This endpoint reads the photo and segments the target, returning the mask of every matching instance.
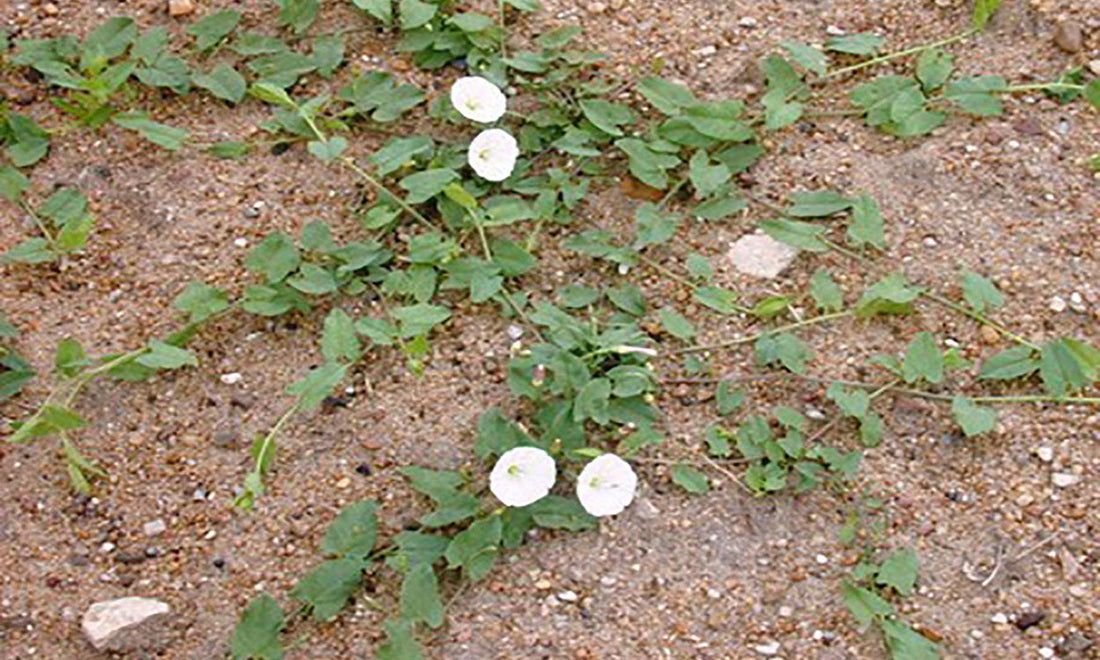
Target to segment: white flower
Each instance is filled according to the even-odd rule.
[[[522,507],[534,503],[548,494],[556,479],[556,466],[552,457],[542,449],[531,447],[517,447],[506,452],[499,458],[490,475],[490,489],[495,496],[507,506]]]
[[[651,348],[625,345],[619,345],[611,348],[612,351],[619,354],[641,354],[656,358],[659,355],[657,350]]]
[[[519,154],[519,149],[515,138],[505,131],[500,129],[490,129],[481,132],[471,142],[468,153],[468,161],[470,165],[479,176],[490,181],[502,181],[508,178],[512,172]]]
[[[468,119],[481,123],[491,123],[496,121],[505,114],[507,100],[505,96],[499,88],[487,79],[480,77],[472,76],[459,78],[452,86],[450,94],[451,102],[458,112]]]
[[[633,500],[637,484],[637,477],[630,465],[621,458],[613,454],[603,454],[587,464],[582,471],[577,481],[577,495],[582,505],[589,514],[597,517],[615,515],[623,511]]]

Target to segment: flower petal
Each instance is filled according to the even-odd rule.
[[[506,131],[494,128],[483,131],[472,140],[468,152],[468,163],[480,177],[490,181],[502,181],[508,178],[514,169],[519,153],[518,142]]]
[[[491,82],[483,77],[470,76],[459,78],[452,86],[450,96],[452,104],[460,114],[469,119],[481,123],[493,123],[502,117],[506,111],[507,99],[501,90]]]
[[[633,500],[637,485],[637,476],[627,462],[613,454],[603,454],[586,465],[577,480],[577,495],[582,505],[589,514],[598,517],[614,515],[622,512]]]
[[[490,490],[506,506],[521,507],[534,503],[548,494],[556,479],[556,466],[552,457],[541,449],[533,447],[518,447],[504,453],[497,462],[490,475]]]

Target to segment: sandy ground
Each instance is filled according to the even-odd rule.
[[[690,497],[672,485],[662,464],[642,464],[640,501],[596,532],[576,535],[543,532],[453,603],[447,625],[426,641],[435,658],[752,658],[757,644],[778,640],[785,658],[884,658],[881,641],[858,630],[839,599],[839,586],[856,554],[836,539],[847,514],[865,494],[886,500],[884,547],[912,545],[921,555],[920,589],[899,608],[955,658],[1032,658],[1051,648],[1061,657],[1093,657],[1100,644],[1100,486],[1100,414],[1084,407],[1025,405],[1003,408],[996,433],[966,441],[951,423],[947,406],[887,397],[878,407],[887,419],[886,442],[866,455],[858,485],[849,491],[756,500],[725,478],[706,496]],[[246,444],[275,420],[288,402],[281,390],[320,360],[316,339],[322,314],[272,321],[237,314],[204,329],[194,343],[202,366],[142,384],[97,382],[87,389],[78,411],[94,423],[79,434],[80,447],[112,473],[91,498],[72,496],[50,443],[0,449],[0,658],[95,658],[79,629],[79,615],[94,601],[130,595],[158,597],[173,605],[176,637],[163,658],[221,658],[240,610],[260,589],[282,598],[317,558],[316,543],[341,506],[364,497],[380,500],[385,534],[397,531],[420,507],[393,468],[409,464],[454,468],[469,461],[476,416],[490,405],[510,405],[503,379],[508,347],[507,322],[488,309],[466,307],[438,337],[424,378],[408,374],[399,356],[378,351],[357,370],[349,405],[295,418],[281,441],[277,474],[255,513],[237,513],[227,503],[249,468]],[[846,118],[806,121],[769,138],[771,150],[748,177],[754,193],[779,199],[789,190],[828,187],[872,193],[885,211],[889,251],[867,272],[831,255],[803,255],[775,282],[742,281],[722,261],[727,246],[763,216],[755,211],[728,224],[694,225],[652,256],[677,267],[690,249],[701,252],[745,296],[803,290],[813,270],[828,266],[853,299],[876,275],[901,268],[914,280],[956,297],[955,273],[964,265],[997,281],[1009,300],[996,317],[1036,341],[1067,333],[1100,342],[1100,268],[1096,255],[1100,184],[1083,162],[1100,148],[1100,120],[1080,103],[1064,108],[1036,95],[1013,97],[1004,116],[980,122],[955,117],[929,138],[899,142]],[[111,128],[54,139],[50,157],[32,171],[36,191],[77,183],[100,219],[85,253],[55,266],[0,268],[1,305],[23,332],[19,348],[41,370],[48,370],[56,342],[71,335],[99,353],[131,348],[176,326],[170,302],[188,280],[201,279],[239,292],[247,280],[236,243],[323,219],[345,236],[359,231],[348,209],[360,192],[346,171],[322,171],[299,146],[279,156],[263,151],[237,163],[174,156]],[[827,26],[884,33],[893,48],[944,38],[967,23],[965,2],[917,1],[680,2],[547,0],[529,30],[580,22],[588,42],[624,73],[661,59],[665,72],[711,99],[760,91],[753,62],[786,37],[820,42]],[[989,33],[953,48],[965,73],[1002,73],[1018,83],[1046,80],[1100,55],[1100,15],[1089,1],[1007,2]],[[976,324],[927,305],[918,316],[902,320],[837,323],[801,333],[816,349],[811,375],[860,379],[866,356],[898,349],[921,329],[947,334],[973,359],[1007,347],[982,337]],[[62,3],[55,19],[37,3],[4,4],[0,20],[35,36],[85,30],[102,16],[125,14],[181,32],[185,24],[167,17],[160,2]],[[370,657],[385,616],[361,598],[336,624],[300,626],[292,658]],[[716,419],[709,385],[670,386],[660,400],[669,440],[652,458],[700,451],[704,426]],[[252,103],[236,111],[189,97],[156,102],[156,116],[208,137],[249,137],[264,114]],[[613,270],[556,249],[562,230],[543,244],[541,271],[521,282],[534,290],[579,279],[610,282]],[[746,409],[763,412],[778,404],[830,409],[821,386],[796,382],[755,385]],[[586,221],[625,230],[632,203],[613,187],[595,192],[583,212]],[[748,328],[683,302],[706,343]],[[1051,41],[1055,22],[1072,19],[1086,27],[1084,52],[1066,55]],[[0,248],[7,249],[28,233],[27,218],[0,202]],[[753,373],[747,351],[711,355],[714,373],[737,378]],[[41,379],[0,409],[0,417],[19,418],[47,392]],[[397,587],[383,571],[368,578],[370,599],[391,608]],[[688,299],[673,283],[645,276],[640,283],[652,298]],[[253,26],[274,16],[267,3],[199,3],[201,8],[242,4]],[[1051,298],[1081,294],[1084,311],[1051,312]],[[356,53],[387,56],[387,42],[358,38]],[[48,123],[54,115],[40,92],[24,108]],[[1051,485],[1054,471],[1077,473],[1082,481],[1065,490]],[[398,63],[399,75],[426,88],[432,80]],[[1011,621],[1033,611],[1046,616],[1023,632]],[[147,538],[141,526],[163,518],[167,531]],[[367,154],[378,141],[357,135],[351,149]],[[844,425],[830,437],[841,444],[854,441]],[[225,385],[218,375],[241,372],[241,384]],[[1040,461],[1038,448],[1051,448],[1053,461]]]

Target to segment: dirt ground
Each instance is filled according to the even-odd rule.
[[[625,513],[584,534],[542,532],[453,602],[446,625],[425,642],[433,658],[762,658],[755,646],[775,641],[783,658],[884,658],[882,640],[860,632],[838,597],[854,553],[836,539],[846,514],[864,493],[887,501],[888,546],[915,546],[922,562],[918,592],[899,606],[905,618],[942,642],[946,658],[1100,657],[1100,411],[1083,407],[1023,405],[1001,408],[997,432],[970,441],[960,436],[945,405],[885,397],[886,441],[866,455],[856,489],[756,500],[725,478],[706,496],[692,497],[673,486],[662,463],[640,463],[640,498]],[[395,532],[421,507],[394,468],[410,464],[452,469],[470,460],[475,418],[490,405],[507,405],[508,324],[491,310],[466,305],[437,337],[425,377],[410,375],[399,356],[379,350],[357,371],[349,405],[295,418],[280,441],[277,473],[254,513],[237,512],[228,503],[250,467],[246,444],[271,425],[288,403],[283,388],[319,361],[319,314],[273,320],[234,314],[204,330],[193,344],[202,366],[140,384],[98,381],[86,389],[77,410],[93,424],[78,434],[79,447],[111,472],[91,498],[71,495],[52,443],[0,447],[0,658],[96,658],[80,631],[79,617],[92,602],[129,595],[157,597],[174,607],[176,638],[162,658],[223,658],[240,609],[261,589],[281,598],[318,559],[317,539],[342,505],[367,497],[381,501],[384,534]],[[1100,119],[1082,104],[1062,107],[1036,94],[1012,97],[1004,116],[982,121],[954,118],[928,138],[900,142],[844,117],[808,120],[778,134],[748,180],[755,194],[780,199],[786,191],[830,187],[873,194],[887,218],[888,252],[870,274],[832,255],[802,255],[777,281],[744,281],[724,264],[725,249],[763,216],[757,211],[728,224],[692,224],[654,257],[672,266],[698,250],[745,296],[803,290],[812,271],[827,265],[853,300],[866,282],[899,267],[921,284],[957,297],[956,274],[963,265],[996,281],[1009,299],[995,317],[1036,341],[1067,333],[1100,343],[1099,181],[1084,164],[1100,147]],[[132,348],[177,326],[170,300],[193,278],[239,292],[248,281],[240,260],[263,235],[321,218],[346,237],[361,231],[348,209],[360,190],[347,171],[322,170],[300,146],[278,156],[264,150],[237,163],[170,154],[115,128],[54,138],[50,157],[32,171],[35,191],[76,183],[100,219],[84,253],[57,267],[0,266],[0,305],[23,333],[18,348],[44,373],[59,339],[75,337],[96,354]],[[786,37],[820,43],[828,26],[886,35],[890,49],[944,38],[968,23],[969,4],[958,0],[580,1],[544,0],[544,11],[520,23],[519,33],[579,22],[588,42],[624,74],[663,59],[665,74],[711,99],[760,91],[754,62]],[[1100,58],[1100,11],[1093,0],[1010,0],[986,34],[952,48],[964,73],[1001,73],[1017,84],[1050,80],[1072,66]],[[800,333],[815,349],[811,375],[860,379],[866,356],[897,349],[921,329],[947,334],[973,360],[1007,347],[982,336],[976,324],[924,305],[919,315],[898,321],[845,321]],[[347,614],[331,625],[305,625],[290,658],[371,658],[384,618],[397,593],[381,572]],[[2,4],[0,21],[32,37],[84,31],[103,17],[124,14],[181,35],[187,23],[167,16],[162,1],[59,3],[54,17],[38,1]],[[210,139],[251,137],[265,114],[255,103],[232,109],[191,96],[156,101],[156,117]],[[672,385],[659,398],[669,441],[651,459],[699,451],[705,426],[716,419],[708,386]],[[562,229],[543,244],[541,270],[520,283],[544,294],[569,281],[610,282],[612,270],[556,248]],[[651,299],[678,299],[708,343],[746,332],[749,325],[705,312],[666,279],[640,282]],[[822,385],[772,382],[753,386],[747,409],[764,412],[779,403],[830,410]],[[384,38],[356,34],[348,52],[378,57],[401,78],[440,93],[447,83],[406,67]],[[633,204],[614,186],[594,192],[582,214],[589,222],[626,230]],[[26,237],[30,221],[0,201],[0,251]],[[0,406],[0,420],[24,417],[46,394],[47,382],[39,378],[20,397]],[[735,378],[753,373],[749,353],[736,351],[711,355],[716,373]],[[198,1],[198,16],[218,6],[242,7],[250,27],[274,17],[270,3]],[[1084,49],[1068,55],[1051,36],[1063,18],[1085,26]],[[58,119],[43,92],[24,91],[24,108],[47,124]],[[1083,303],[1056,313],[1050,299],[1076,293]],[[1082,476],[1071,488],[1052,486],[1054,471]],[[354,153],[369,153],[379,142],[361,135],[352,140]],[[1024,632],[1013,623],[1034,611],[1045,615]],[[325,10],[326,25],[353,19],[341,9]],[[167,531],[149,538],[141,527],[159,518]],[[241,383],[227,386],[219,375],[242,373]],[[850,443],[851,431],[842,425],[832,438]]]

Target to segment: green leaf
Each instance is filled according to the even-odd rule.
[[[790,55],[795,62],[806,69],[820,76],[825,75],[826,71],[827,62],[825,54],[818,49],[797,41],[788,39],[780,42],[780,44]]]
[[[736,293],[717,286],[707,285],[696,287],[693,292],[693,298],[698,302],[711,309],[723,314],[733,314],[743,309],[734,303],[738,297]]]
[[[843,308],[843,293],[829,272],[825,269],[818,269],[812,276],[810,282],[810,292],[819,309],[829,312],[837,312]]]
[[[728,100],[696,104],[686,109],[685,119],[694,130],[706,137],[724,141],[745,142],[753,139],[755,134],[749,124],[739,119],[744,109],[743,101],[738,100]]]
[[[789,297],[783,296],[771,296],[760,300],[751,308],[750,313],[759,318],[768,318],[778,316],[785,313],[790,307],[792,301]]]
[[[893,588],[899,595],[908,596],[912,594],[919,573],[919,564],[916,552],[911,547],[906,547],[897,550],[887,556],[877,571],[876,583],[882,586]]]
[[[24,240],[3,254],[3,259],[9,261],[32,264],[53,261],[57,256],[53,251],[49,243],[45,238],[37,237]]]
[[[281,8],[277,24],[281,26],[288,26],[297,34],[302,33],[314,23],[319,6],[319,0],[277,0]]]
[[[323,35],[316,38],[313,45],[313,59],[319,73],[326,78],[331,76],[344,60],[345,48],[344,38],[337,35]]]
[[[794,217],[827,217],[846,210],[852,207],[855,201],[851,198],[834,191],[825,190],[826,191],[795,192],[790,195],[793,204],[787,211],[787,215]]]
[[[912,383],[922,380],[935,384],[942,383],[944,374],[944,364],[942,352],[937,345],[934,335],[929,332],[920,332],[914,340],[910,343],[902,364],[902,374],[905,382]]]
[[[790,125],[802,117],[805,107],[802,103],[796,102],[785,102],[766,105],[765,112],[765,125],[768,130],[777,130]]]
[[[732,176],[728,167],[724,164],[711,165],[710,160],[705,150],[701,149],[695,152],[689,163],[689,177],[698,197],[703,198],[709,197],[719,190]]]
[[[345,507],[329,526],[321,542],[321,548],[327,554],[352,559],[365,559],[375,547],[377,531],[376,502],[369,500],[364,500]]]
[[[643,202],[635,208],[636,228],[636,237],[634,243],[635,249],[641,249],[653,245],[662,244],[670,240],[675,234],[680,224],[681,217],[677,214],[673,214],[662,212],[657,204],[650,202]]]
[[[893,660],[938,660],[940,656],[937,645],[900,620],[886,619],[881,622],[882,630]]]
[[[746,201],[738,196],[729,186],[723,186],[717,196],[698,205],[692,210],[691,214],[704,220],[717,221],[742,211],[748,207]],[[722,190],[728,191],[723,195]]]
[[[582,531],[594,529],[598,526],[598,519],[588,514],[577,500],[554,495],[548,495],[525,508],[531,513],[534,523],[541,527],[551,529],[562,529],[572,531]]]
[[[413,623],[405,619],[389,619],[384,624],[388,637],[388,641],[377,649],[376,660],[421,660],[423,656],[423,651],[413,635]]]
[[[458,488],[462,486],[464,482],[462,475],[456,472],[433,470],[412,466],[400,468],[399,472],[409,479],[410,487],[430,497],[437,502],[445,501],[454,495],[458,494]]]
[[[300,263],[299,252],[292,239],[284,234],[277,232],[269,235],[249,253],[244,262],[246,268],[264,275],[269,283],[280,282],[297,269]]]
[[[717,457],[726,458],[730,456],[732,451],[729,441],[732,436],[727,430],[714,423],[708,425],[705,431],[705,438],[707,445],[709,454]]]
[[[1094,109],[1100,110],[1100,78],[1094,78],[1085,85],[1083,94],[1085,99],[1092,105]]]
[[[86,36],[81,47],[82,54],[80,68],[85,71],[92,69],[95,61],[100,60],[107,61],[123,55],[137,36],[137,28],[133,19],[126,17],[114,17],[109,19]]]
[[[709,483],[706,475],[697,469],[689,465],[683,464],[678,464],[672,467],[672,476],[673,482],[688,492],[695,495],[706,493],[709,489]]]
[[[431,152],[433,145],[432,139],[427,137],[413,137],[411,138],[396,138],[390,141],[381,149],[373,154],[369,159],[375,166],[379,176],[384,176],[399,169],[408,163],[412,162],[414,157]]]
[[[323,562],[304,577],[299,582],[291,592],[291,596],[310,605],[314,621],[329,621],[341,612],[361,583],[362,561],[358,559],[338,559]]]
[[[589,418],[601,425],[605,425],[610,422],[609,405],[612,389],[611,381],[606,378],[594,378],[584,385],[577,394],[574,403],[574,422],[582,422]]]
[[[307,148],[310,153],[326,164],[337,158],[346,150],[348,143],[344,137],[340,136],[335,136],[323,141],[315,140],[308,143]]]
[[[356,336],[354,324],[350,316],[340,308],[334,308],[325,319],[321,343],[323,356],[329,361],[337,362],[341,361],[354,362],[359,358],[362,348]]]
[[[135,40],[131,52],[131,56],[140,60],[147,65],[152,65],[164,51],[169,41],[169,36],[167,30],[163,27],[158,27],[145,32]]]
[[[210,15],[188,27],[187,33],[196,37],[196,48],[201,51],[208,50],[216,45],[236,28],[241,18],[241,14],[232,10],[223,10]]]
[[[867,627],[876,618],[882,618],[893,614],[894,608],[873,591],[845,582],[841,585],[842,596],[846,606],[862,627]]]
[[[867,416],[870,404],[870,397],[863,389],[849,389],[837,383],[833,383],[826,389],[826,396],[835,402],[844,414],[862,420]]]
[[[877,202],[868,195],[860,195],[855,200],[852,206],[852,220],[847,229],[847,234],[853,245],[859,246],[868,244],[880,250],[885,250],[883,219]]]
[[[153,369],[175,369],[187,366],[197,366],[198,362],[194,355],[185,349],[176,347],[154,339],[149,341],[148,345],[149,351],[136,358],[136,362],[141,365]]]
[[[175,299],[173,304],[179,310],[188,315],[190,323],[199,323],[223,311],[229,307],[228,297],[225,292],[201,282],[190,282],[184,290]]]
[[[398,322],[401,338],[410,338],[427,334],[435,327],[445,322],[451,315],[451,311],[445,307],[427,304],[418,304],[397,308],[392,313],[392,317]]]
[[[1001,75],[984,75],[956,80],[945,85],[943,92],[944,97],[958,105],[960,109],[969,114],[977,116],[994,116],[1003,114],[1003,104],[1000,98],[993,95],[1007,88],[1007,80]]]
[[[684,340],[689,340],[695,336],[695,329],[691,323],[683,316],[669,308],[663,308],[658,311],[658,316],[662,326],[668,333],[677,338]]]
[[[983,363],[979,377],[981,379],[991,379],[1006,380],[1028,375],[1039,369],[1041,363],[1032,357],[1033,350],[1029,347],[1021,346],[1006,350],[994,356]]]
[[[432,628],[438,628],[443,624],[444,618],[443,606],[438,591],[438,583],[435,573],[430,564],[420,563],[410,567],[403,581],[400,596],[401,617],[411,621],[422,621]]]
[[[287,280],[287,284],[304,293],[312,295],[322,295],[336,291],[338,286],[332,271],[326,268],[310,263],[303,263],[297,275]]]
[[[240,102],[244,97],[247,91],[247,84],[243,76],[231,66],[223,63],[218,65],[208,73],[195,75],[192,80],[196,86],[207,90],[216,97],[235,104]]]
[[[139,67],[134,70],[134,75],[144,84],[151,87],[159,87],[168,88],[179,94],[185,94],[190,90],[191,78],[191,70],[187,62],[178,56],[167,54],[161,54],[152,64],[146,67]]]
[[[991,310],[1002,305],[1005,298],[991,281],[971,271],[963,270],[961,283],[964,299],[974,312],[978,314],[984,314],[987,309]]]
[[[495,562],[502,537],[502,521],[499,515],[491,515],[473,523],[465,530],[453,538],[444,555],[450,568],[462,568],[466,577],[472,581],[477,581],[487,573]]]
[[[117,125],[126,129],[136,131],[146,140],[170,150],[179,150],[188,136],[188,131],[163,124],[149,119],[139,113],[127,113],[113,116],[112,121]]]
[[[433,18],[438,10],[438,5],[427,3],[420,0],[400,0],[399,8],[401,28],[404,30],[409,30],[423,26]]]
[[[869,412],[860,422],[860,441],[863,446],[868,447],[876,447],[881,443],[883,432],[883,422],[882,417],[875,413]]]
[[[311,369],[303,379],[287,386],[286,391],[289,395],[299,397],[299,408],[303,411],[307,411],[317,408],[325,398],[331,394],[334,389],[343,379],[346,375],[348,366],[330,362],[318,367]]]
[[[693,93],[685,86],[655,77],[648,77],[639,82],[636,88],[638,92],[642,94],[650,104],[660,112],[669,116],[678,116],[687,107],[697,103]]]
[[[990,431],[996,427],[996,409],[989,407],[977,406],[971,399],[957,395],[952,401],[952,409],[956,421],[969,438]]]
[[[67,338],[59,342],[55,353],[55,371],[67,378],[75,376],[83,367],[88,366],[90,362],[82,346],[76,339]]]
[[[785,333],[763,335],[757,340],[754,346],[755,359],[758,365],[765,366],[778,362],[792,372],[797,373],[804,373],[806,362],[811,356],[811,351],[806,344],[791,333]]]
[[[414,204],[426,201],[438,194],[442,193],[451,182],[460,178],[457,172],[448,168],[440,168],[422,171],[399,180],[399,186],[409,192],[408,202]]]
[[[586,99],[579,102],[580,108],[585,117],[600,130],[609,135],[616,137],[624,135],[623,131],[618,126],[634,122],[634,115],[627,106],[598,99]]]
[[[386,560],[386,564],[396,569],[410,568],[419,564],[425,564],[430,566],[442,557],[450,541],[447,537],[419,532],[411,532],[405,531],[394,536],[392,540],[398,551],[396,555],[392,555]]]
[[[49,133],[40,127],[32,118],[11,112],[6,113],[8,127],[14,142],[7,149],[7,153],[13,164],[17,167],[26,167],[34,164],[46,155],[49,149]]]
[[[975,0],[972,18],[973,27],[978,30],[983,30],[1001,5],[1002,0]]]
[[[668,185],[668,179],[667,170],[680,164],[680,160],[677,156],[653,150],[647,143],[636,138],[624,138],[614,142],[615,146],[627,153],[630,173],[639,180],[647,185],[659,189],[665,189]]]
[[[950,77],[954,69],[954,57],[937,48],[924,51],[917,60],[916,75],[925,92],[930,92],[942,86]]]
[[[849,35],[835,36],[826,40],[825,49],[831,51],[859,55],[872,55],[876,53],[884,42],[883,38],[872,33],[858,33]]]
[[[285,109],[297,112],[298,106],[285,90],[273,84],[266,82],[260,81],[252,84],[248,89],[248,93],[262,102],[277,106]]]
[[[869,316],[877,314],[909,314],[912,310],[912,303],[924,292],[923,288],[909,286],[904,275],[899,273],[893,273],[869,287],[862,296],[856,307],[856,313],[861,316]]]
[[[799,221],[776,218],[760,221],[758,226],[770,237],[782,243],[800,249],[815,252],[824,252],[830,248],[822,241],[822,236],[827,230],[826,226]]]
[[[225,159],[239,159],[251,152],[252,147],[248,142],[234,141],[223,141],[214,143],[207,149],[215,158]]]
[[[393,18],[393,11],[392,0],[353,0],[356,7],[366,12],[370,15],[386,25],[391,25]]]
[[[725,381],[718,385],[715,396],[718,414],[723,416],[730,415],[742,406],[747,396],[745,391],[741,389],[734,390],[729,382]]]
[[[1100,361],[1097,350],[1065,337],[1043,345],[1040,356],[1040,375],[1047,392],[1055,396],[1064,396],[1069,392],[1086,386],[1095,379]]]
[[[21,172],[11,165],[4,165],[0,170],[0,196],[12,202],[16,202],[29,185],[29,180]]]
[[[253,599],[243,613],[234,630],[232,649],[234,660],[282,660],[283,650],[279,639],[279,635],[284,626],[284,615],[274,598],[265,593]]]

